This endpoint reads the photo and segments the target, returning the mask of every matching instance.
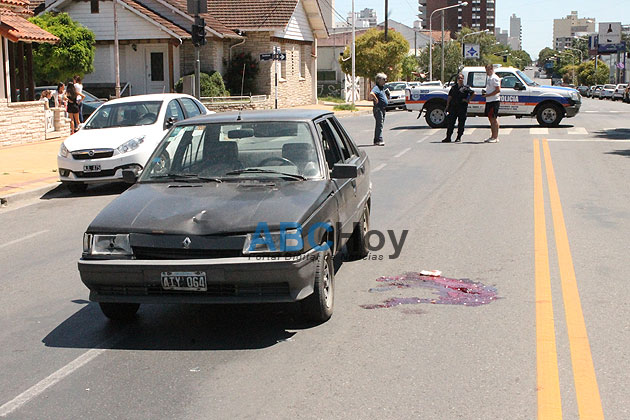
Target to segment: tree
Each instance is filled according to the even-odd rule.
[[[547,62],[551,59],[550,58],[557,55],[558,53],[559,52],[550,48],[546,47],[539,52],[538,59],[538,65],[540,66],[544,66],[546,62]]]
[[[229,93],[225,87],[221,74],[215,71],[210,74],[203,72],[200,73],[200,78],[201,84],[200,88],[202,97],[217,97],[228,96]],[[175,87],[176,92],[182,93],[183,89],[183,78],[180,78]]]
[[[610,70],[608,66],[602,61],[598,59],[598,66],[597,73],[595,73],[595,64],[594,60],[592,61],[584,62],[579,65],[578,70],[578,79],[580,85],[587,85],[589,86],[599,84],[604,84],[608,82],[609,78]]]
[[[456,34],[456,38],[460,43],[473,44],[480,44],[480,59],[467,59],[464,65],[475,66],[481,66],[493,61],[495,59],[493,55],[506,50],[506,47],[497,43],[496,37],[491,33],[484,33],[466,36],[477,31],[467,27],[464,27],[461,31]],[[460,52],[461,55],[464,52]]]
[[[241,52],[232,58],[232,59],[228,64],[228,68],[224,78],[225,80],[225,85],[232,95],[241,96],[241,91],[245,94],[251,94],[257,92],[256,85],[256,76],[259,71],[259,62],[249,53],[245,53]]]
[[[462,48],[460,43],[456,41],[445,42],[445,78],[444,82],[448,81],[454,75],[458,73],[461,67],[462,57]],[[441,72],[441,44],[434,44],[433,51],[433,71],[434,79],[440,76]],[[427,69],[425,70],[428,74],[429,62],[429,45],[422,52],[420,56],[420,64],[422,69]]]
[[[522,70],[528,66],[532,64],[532,59],[530,55],[526,51],[522,50],[510,50],[511,58],[514,66]]]
[[[418,71],[419,65],[419,60],[413,55],[409,55],[404,58],[402,64],[402,76],[406,81],[410,81],[414,77],[413,73]]]
[[[369,30],[364,34],[357,38],[355,50],[356,56],[356,61],[355,65],[356,75],[364,78],[373,79],[377,73],[382,72],[386,74],[390,80],[396,80],[401,77],[403,61],[409,52],[409,44],[405,38],[398,32],[389,30],[387,43],[385,40],[384,32],[375,28]],[[349,58],[351,54],[350,47],[346,47],[342,57],[339,61],[342,71],[347,74],[352,74],[351,60]]]
[[[73,21],[67,13],[53,14],[48,12],[39,16],[28,19],[33,23],[60,38],[60,42],[56,44],[33,44],[34,77],[37,84],[55,84],[59,82],[69,80],[75,75],[83,75],[94,71],[93,63],[95,52],[95,37],[93,32]]]

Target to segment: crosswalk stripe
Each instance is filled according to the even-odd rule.
[[[534,135],[538,135],[542,134],[544,135],[549,134],[549,132],[548,128],[542,127],[536,127],[534,128],[530,128],[530,134]]]
[[[506,128],[504,129],[500,129],[500,133],[504,135],[508,135],[512,133],[513,128]]]
[[[476,128],[470,128],[466,129],[464,133],[465,135],[469,135],[473,134],[476,130]]]
[[[567,129],[567,134],[574,135],[588,135],[588,131],[583,127],[572,127]]]

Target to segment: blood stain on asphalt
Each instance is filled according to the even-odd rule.
[[[478,306],[488,304],[499,298],[495,287],[485,285],[479,282],[474,282],[469,279],[455,279],[438,276],[424,276],[414,272],[410,272],[399,276],[386,276],[376,279],[381,285],[368,290],[373,293],[380,293],[400,289],[408,289],[421,288],[432,289],[436,297],[432,298],[406,297],[394,297],[387,299],[380,303],[361,305],[364,309],[373,309],[388,308],[403,305],[411,305],[424,303],[431,304]]]

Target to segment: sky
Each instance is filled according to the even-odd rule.
[[[541,49],[552,46],[553,30],[553,19],[563,18],[570,14],[572,10],[578,10],[578,17],[595,18],[597,23],[602,22],[621,22],[625,24],[630,24],[630,0],[495,0],[496,6],[496,26],[509,31],[509,18],[514,13],[521,18],[523,38],[523,48],[535,59]],[[418,13],[418,0],[389,0],[390,18],[411,26]],[[355,12],[367,8],[372,8],[376,10],[379,23],[384,20],[384,0],[355,0]],[[335,0],[334,8],[344,17],[352,10],[352,0]]]

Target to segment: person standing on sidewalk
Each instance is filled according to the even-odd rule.
[[[447,113],[447,129],[446,138],[441,142],[449,144],[454,130],[456,119],[458,123],[458,132],[455,142],[460,142],[465,128],[465,124],[467,117],[467,111],[469,102],[475,95],[474,91],[469,86],[464,84],[464,75],[460,72],[457,77],[457,83],[450,89],[447,101],[446,109]]]
[[[57,89],[52,93],[52,94],[54,102],[54,107],[57,108],[63,108],[65,111],[65,103],[64,98],[65,88],[65,84],[62,82],[58,83]]]
[[[79,119],[79,101],[80,97],[77,93],[73,83],[74,82],[70,81],[67,86],[66,95],[65,95],[67,102],[67,112],[70,119],[71,135],[78,131],[80,122]]]
[[[83,100],[85,97],[82,92],[83,88],[83,86],[81,82],[81,78],[79,75],[75,75],[73,79],[75,89],[78,95],[80,96],[78,106],[79,104],[79,119],[80,123],[84,123],[83,112]]]
[[[498,137],[499,129],[498,115],[500,104],[501,79],[494,73],[494,68],[493,64],[487,64],[486,66],[487,82],[485,91],[481,95],[486,98],[485,113],[489,120],[491,127],[491,137],[484,141],[488,143],[495,143],[499,141]]]
[[[375,120],[374,145],[384,146],[383,136],[382,136],[387,104],[388,106],[388,91],[384,87],[387,80],[386,74],[382,73],[378,73],[375,78],[376,85],[369,94],[369,96],[373,103],[373,113]]]

